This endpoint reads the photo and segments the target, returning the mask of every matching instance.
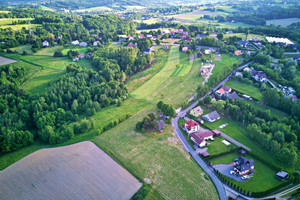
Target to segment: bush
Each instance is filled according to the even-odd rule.
[[[63,57],[63,55],[62,51],[58,50],[56,51],[55,52],[53,56],[56,57]]]

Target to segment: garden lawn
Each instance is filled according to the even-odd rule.
[[[211,87],[212,86],[216,83],[216,78],[220,76],[220,75],[224,75],[224,70],[228,68],[227,72],[228,71],[226,75],[232,72],[233,68],[234,68],[233,65],[236,64],[237,66],[241,65],[241,63],[240,58],[236,56],[232,56],[228,54],[221,54],[221,60],[215,60],[215,66],[213,69],[212,74],[208,80],[208,81],[207,85]],[[223,80],[226,76],[225,76],[221,79]]]
[[[245,94],[259,101],[262,101],[263,96],[259,88],[256,87],[246,83],[241,82],[234,80],[230,80],[224,85],[228,86],[234,90],[240,93]]]
[[[153,106],[147,106],[138,113],[116,127],[104,133],[93,140],[100,148],[109,149],[110,154],[122,163],[125,167],[127,169],[141,179],[147,178],[151,180],[152,187],[158,191],[164,198],[169,199],[218,199],[217,193],[212,183],[204,178],[205,173],[199,167],[192,159],[188,153],[183,149],[181,143],[174,134],[172,128],[170,133],[167,129],[164,133],[154,137],[150,135],[143,134],[135,132],[135,126],[136,122],[142,119],[147,114],[156,110]]]
[[[254,168],[254,173],[250,180],[245,181],[241,182],[238,182],[231,179],[233,183],[248,191],[255,192],[260,192],[265,191],[274,187],[282,183],[283,182],[275,178],[276,171],[260,161],[251,157],[252,156],[246,155],[245,157],[249,158],[254,160],[255,167]],[[234,154],[229,154],[219,158],[212,160],[213,165],[214,164],[227,164],[232,163],[233,159],[239,156],[241,156],[236,153],[232,153]]]
[[[223,142],[221,141],[225,139],[222,137],[214,137],[215,141],[211,141],[209,140],[206,142],[210,143],[209,145],[204,148],[208,148],[207,152],[211,155],[211,156],[216,155],[223,153],[230,152],[232,150],[236,148],[236,146],[235,145],[231,143],[230,145],[226,146],[226,145],[222,143]]]
[[[209,123],[205,123],[206,126],[212,130],[217,128],[221,125],[227,123],[228,123],[228,125],[222,129],[218,129],[220,130],[226,134],[250,148],[252,153],[269,163],[271,163],[275,165],[284,170],[291,171],[295,170],[290,167],[276,160],[272,154],[261,147],[249,138],[247,137],[246,133],[247,131],[245,127],[240,123],[228,118],[221,117],[221,119],[212,123],[208,124]]]

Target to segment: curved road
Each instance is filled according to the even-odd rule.
[[[187,152],[189,152],[194,159],[197,163],[208,175],[213,182],[218,192],[219,198],[222,200],[227,200],[226,188],[223,184],[217,177],[214,173],[212,169],[203,161],[189,144],[183,135],[179,127],[178,126],[178,121],[180,117],[186,115],[187,112],[198,104],[198,100],[184,110],[179,112],[176,117],[172,119],[172,121],[174,128],[175,133],[178,138]],[[237,70],[242,69],[246,67],[253,62],[249,62],[239,67],[232,72],[222,81],[213,89],[213,91],[217,90],[220,86],[226,83],[229,79]],[[212,93],[212,91],[209,92],[202,98],[204,98]]]

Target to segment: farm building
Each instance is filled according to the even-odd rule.
[[[190,134],[195,132],[199,130],[200,128],[199,124],[193,120],[190,120],[185,123],[185,127],[186,131]]]
[[[203,113],[203,109],[199,106],[197,107],[193,108],[195,109],[190,110],[190,114],[195,117],[198,117],[202,115]]]
[[[218,111],[214,111],[212,112],[202,116],[202,118],[208,122],[209,123],[211,123],[215,121],[220,119],[220,117],[218,113],[216,112]]]
[[[234,171],[236,171],[239,175],[243,175],[248,174],[253,170],[254,170],[254,164],[253,160],[245,158],[245,157],[240,156],[240,157],[233,159],[234,165]]]
[[[269,43],[275,43],[281,45],[294,45],[294,43],[290,41],[290,40],[286,38],[283,38],[269,37],[267,35],[266,39],[268,42]]]

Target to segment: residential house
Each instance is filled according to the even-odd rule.
[[[207,132],[196,133],[197,135],[201,137],[205,140],[214,140],[213,136],[213,132],[211,131],[205,131]]]
[[[216,94],[220,97],[225,94],[229,94],[232,90],[230,87],[223,85],[220,89],[216,91]]]
[[[62,36],[57,36],[57,40],[61,40],[62,38]]]
[[[296,95],[292,95],[292,94],[288,96],[287,97],[287,98],[291,98],[293,102],[296,102],[298,99]]]
[[[195,107],[194,109],[190,110],[190,114],[195,117],[197,117],[197,118],[203,114],[203,109],[199,106]]]
[[[209,49],[205,49],[204,54],[207,55],[211,53],[211,50]]]
[[[185,52],[188,50],[188,47],[182,47],[182,51]]]
[[[238,76],[243,77],[243,73],[241,72],[237,72],[236,71],[235,76]]]
[[[74,63],[75,62],[80,60],[78,59],[80,58],[77,57],[73,58]]]
[[[73,41],[72,40],[72,45],[75,45],[73,46],[78,45],[79,45],[79,41],[77,40]]]
[[[237,42],[239,46],[243,47],[244,48],[247,46],[248,42],[243,40],[241,40]]]
[[[142,34],[141,34],[137,37],[140,39],[144,38],[146,37]]]
[[[126,46],[131,47],[136,47],[137,45],[138,44],[134,44],[131,42]]]
[[[211,31],[210,35],[211,34],[212,35],[216,35],[217,33],[215,31]]]
[[[85,58],[85,54],[83,53],[80,54],[76,57],[80,59],[81,59]]]
[[[96,47],[101,44],[100,43],[99,41],[94,41],[93,44],[94,47]]]
[[[243,70],[243,71],[252,72],[252,71],[249,67],[245,67]]]
[[[266,82],[267,81],[267,77],[266,74],[261,71],[259,71],[253,70],[252,73],[252,79],[253,77],[256,81],[261,82]]]
[[[254,163],[252,159],[248,159],[244,157],[240,156],[240,157],[233,159],[234,165],[234,171],[236,171],[239,175],[243,176],[241,175],[249,174],[253,169],[254,171]]]
[[[147,34],[146,37],[150,39],[152,39],[153,36],[151,34]]]
[[[234,101],[236,99],[241,99],[237,94],[235,91],[229,94],[227,94],[227,98],[233,100]]]
[[[127,35],[128,40],[134,40],[134,37],[129,35],[128,37]]]
[[[232,34],[234,32],[232,31],[227,31],[226,34]]]
[[[42,43],[43,47],[49,47],[50,45],[48,41],[46,40]]]
[[[203,119],[209,123],[211,123],[215,121],[220,119],[220,115],[216,112],[218,111],[214,111],[212,112],[202,116]]]
[[[245,155],[246,153],[246,151],[242,149],[240,149],[236,152],[241,155]]]
[[[162,32],[163,36],[165,34],[170,34],[170,30],[163,30]]]
[[[203,56],[202,52],[199,51],[196,55],[198,57],[202,57]]]
[[[240,56],[242,54],[241,50],[235,50],[234,54],[237,56]]]
[[[196,133],[192,133],[191,136],[191,140],[197,145],[201,148],[202,147],[206,146],[207,144],[207,142],[201,137]]]
[[[157,122],[158,126],[158,130],[162,133],[164,128],[165,128],[165,124],[163,120],[158,120]]]
[[[126,38],[119,38],[118,42],[120,43],[125,42],[126,42]]]
[[[288,177],[288,173],[284,171],[278,171],[280,172],[276,173],[276,178],[277,178],[283,181],[284,179],[285,181]]]
[[[165,45],[164,47],[163,45],[163,49],[170,49],[169,45]]]
[[[186,131],[190,134],[196,132],[200,129],[200,125],[196,122],[194,120],[190,120],[185,123],[185,127]]]
[[[144,49],[144,54],[149,54],[154,51],[153,47],[152,47],[148,49]]]
[[[79,46],[84,47],[86,47],[88,44],[85,42],[81,42],[80,41]]]
[[[190,37],[186,37],[185,40],[187,42],[192,42],[192,39]]]

